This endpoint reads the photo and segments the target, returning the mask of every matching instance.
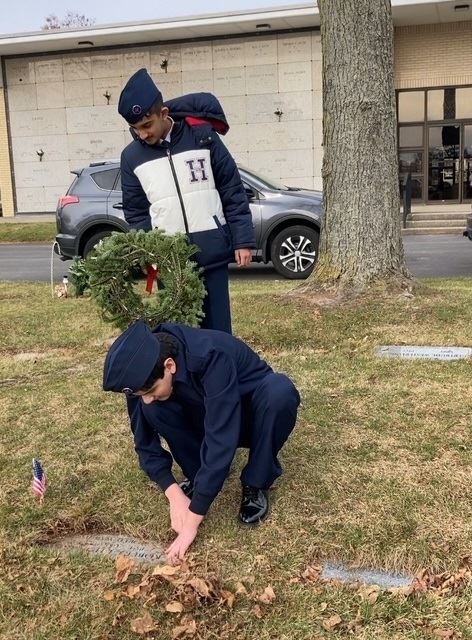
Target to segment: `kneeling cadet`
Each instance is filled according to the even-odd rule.
[[[242,496],[239,513],[240,522],[245,525],[256,525],[267,516],[269,508],[268,490],[282,471],[277,455],[295,426],[300,397],[292,381],[284,374],[277,373],[244,342],[225,332],[207,329],[197,329],[174,323],[161,324],[152,330],[142,321],[138,321],[121,334],[109,350],[104,365],[103,390],[124,393],[127,397],[128,408],[135,445],[141,466],[152,481],[158,484],[169,501],[171,525],[178,535],[167,551],[168,561],[175,562],[182,559],[197,535],[198,529],[229,473],[231,464],[238,447],[248,448],[248,461],[241,474]],[[185,480],[179,484],[171,473],[174,460],[182,470]],[[161,446],[161,438],[167,442],[170,453]]]

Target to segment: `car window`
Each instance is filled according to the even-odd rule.
[[[119,168],[113,168],[111,169],[107,169],[102,171],[98,171],[91,174],[92,179],[97,185],[101,189],[109,191],[113,189],[117,175],[119,172]]]
[[[251,192],[255,198],[259,198],[259,192],[253,186],[246,182],[247,181],[242,180],[243,185],[246,192]]]
[[[242,165],[238,165],[241,169],[254,179],[266,187],[273,190],[281,190],[285,191],[290,190],[286,186],[282,184],[271,178],[268,178],[260,174],[253,171]]]
[[[113,188],[114,191],[120,191],[122,190],[121,181],[121,172],[119,169],[118,171],[115,184]]]

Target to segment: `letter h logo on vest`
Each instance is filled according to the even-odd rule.
[[[190,182],[193,183],[201,181],[207,181],[208,179],[205,170],[205,158],[197,158],[199,159],[187,160],[186,163],[189,168],[191,176]]]

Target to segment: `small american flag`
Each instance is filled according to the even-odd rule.
[[[34,494],[39,498],[40,505],[43,501],[46,490],[47,484],[47,480],[46,473],[42,465],[41,461],[37,459],[33,459],[33,478],[32,489]]]

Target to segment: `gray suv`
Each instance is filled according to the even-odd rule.
[[[316,262],[323,209],[321,192],[284,186],[261,176],[239,165],[239,170],[249,201],[255,228],[257,247],[253,256],[254,261],[267,263],[271,261],[280,275],[291,279],[303,279],[309,276]],[[64,261],[78,256],[86,257],[96,244],[114,231],[127,232],[130,228],[123,217],[119,161],[106,161],[91,164],[87,167],[72,172],[75,177],[65,196],[59,199],[56,214],[57,232],[55,249]]]

